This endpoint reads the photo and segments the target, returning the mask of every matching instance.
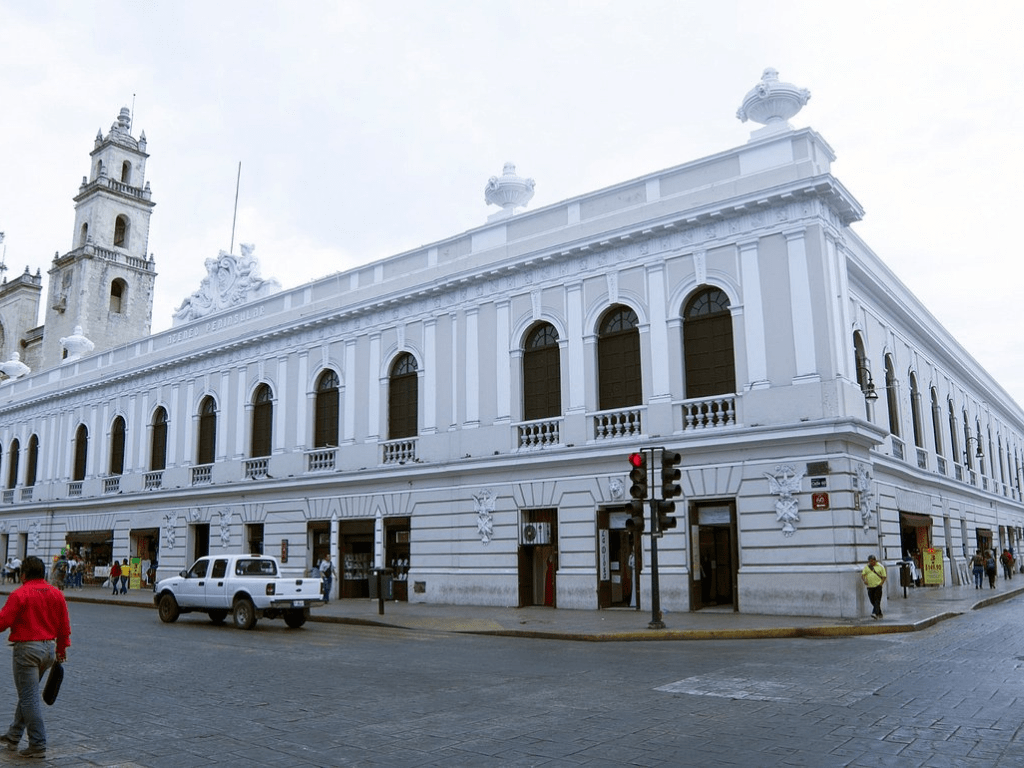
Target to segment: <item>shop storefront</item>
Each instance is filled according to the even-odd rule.
[[[67,550],[83,560],[84,566],[84,583],[101,583],[108,577],[113,555],[113,531],[108,529],[103,531],[82,531],[68,532],[65,539]]]

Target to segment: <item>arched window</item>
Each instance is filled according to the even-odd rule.
[[[84,424],[80,424],[77,429],[75,435],[73,466],[72,481],[81,481],[85,479],[88,453],[88,429]]]
[[[129,222],[126,216],[122,215],[118,215],[115,221],[113,245],[119,247],[128,247],[129,228]]]
[[[891,355],[887,355],[885,359],[885,372],[886,396],[888,408],[889,424],[890,433],[894,436],[900,437],[900,424],[899,404],[897,382],[894,363]]]
[[[912,427],[914,440],[917,447],[924,447],[923,426],[923,421],[921,409],[921,395],[918,385],[916,373],[910,373],[911,405]]]
[[[257,387],[253,399],[251,457],[262,457],[271,455],[272,442],[273,412],[272,390],[265,382]]]
[[[991,433],[990,429],[987,433],[987,449],[982,447],[982,440],[983,434],[980,421],[976,421],[976,433],[979,439],[978,446],[978,456],[979,472],[984,475],[994,476],[994,473],[990,473],[986,468],[986,458],[993,456]]]
[[[20,450],[20,444],[18,439],[13,439],[9,448],[8,469],[7,489],[12,489],[16,487],[18,475]]]
[[[688,302],[683,314],[683,338],[686,391],[686,398],[698,398],[735,392],[735,361],[731,312],[729,299],[721,289],[709,288],[696,293]]]
[[[150,471],[163,471],[166,467],[166,460],[168,417],[166,409],[162,406],[157,408],[153,415],[151,439],[150,466]]]
[[[197,453],[197,465],[211,464],[215,461],[217,417],[216,403],[212,397],[206,396],[201,403],[199,413],[199,423]]]
[[[39,441],[37,435],[33,434],[30,438],[28,446],[26,474],[25,486],[29,487],[34,486],[37,479],[38,458],[39,448]]]
[[[82,224],[80,231],[79,245],[80,247],[86,245],[88,238],[88,223],[86,222]]]
[[[132,167],[130,162],[126,160],[122,165],[121,178],[121,182],[125,184],[131,184],[131,173]]]
[[[962,464],[962,456],[959,445],[959,430],[953,401],[949,398],[948,403],[948,419],[950,434],[950,445],[952,458],[955,464]]]
[[[339,379],[335,371],[327,369],[320,375],[316,386],[314,424],[314,447],[320,448],[329,447],[336,447],[339,443],[338,437],[339,427]]]
[[[118,278],[112,281],[110,290],[109,311],[113,313],[122,313],[126,310],[127,288],[127,283],[122,279]]]
[[[943,441],[941,431],[941,424],[942,414],[938,399],[938,394],[936,388],[932,386],[931,391],[931,408],[933,437],[936,454],[940,456],[944,455],[943,446]]]
[[[643,403],[641,362],[638,317],[630,307],[617,306],[610,309],[603,317],[599,325],[597,344],[599,395],[599,410],[607,410],[639,405]]]
[[[389,439],[397,439],[418,435],[418,367],[415,359],[410,353],[403,353],[398,356],[392,364],[389,379]]]
[[[556,329],[550,323],[542,323],[534,328],[526,338],[522,364],[523,380],[523,417],[525,421],[554,418],[562,415],[561,398],[561,384],[559,339]]]
[[[114,419],[111,430],[110,471],[110,475],[122,475],[124,470],[125,441],[126,431],[126,425],[123,417],[118,416]]]

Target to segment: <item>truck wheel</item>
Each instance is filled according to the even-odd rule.
[[[308,611],[304,608],[299,608],[295,609],[289,609],[284,612],[284,619],[286,624],[289,628],[296,629],[301,627],[306,623],[308,616]]]
[[[252,629],[256,623],[256,617],[255,608],[251,600],[247,598],[240,598],[234,602],[233,611],[233,619],[235,627],[246,630]]]
[[[161,597],[158,607],[159,618],[165,623],[173,623],[178,619],[180,612],[178,605],[172,594],[166,594]]]
[[[226,609],[213,609],[209,611],[209,617],[212,623],[216,625],[223,624],[227,616],[228,612]]]

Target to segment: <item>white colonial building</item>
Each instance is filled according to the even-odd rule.
[[[70,545],[101,567],[111,557],[158,557],[160,574],[176,572],[204,553],[259,550],[278,555],[295,574],[329,554],[341,573],[334,587],[342,598],[370,596],[374,569],[391,567],[394,597],[410,601],[592,609],[651,602],[651,537],[630,531],[628,454],[644,450],[656,471],[660,448],[682,453],[678,524],[657,540],[661,607],[673,611],[725,605],[744,612],[852,616],[868,613],[858,570],[872,552],[888,565],[932,548],[943,556],[945,585],[962,583],[965,558],[978,547],[1018,547],[1024,518],[1021,490],[1024,414],[852,230],[862,206],[831,173],[834,151],[817,132],[787,123],[810,95],[768,72],[742,103],[739,116],[762,124],[745,145],[536,210],[522,211],[535,186],[509,166],[486,185],[485,198],[503,208],[479,228],[287,291],[260,277],[251,248],[207,260],[208,278],[179,308],[173,330],[149,335],[154,266],[144,243],[153,204],[143,177],[146,139],[133,140],[127,114],[95,146],[92,174],[77,196],[73,250],[54,259],[43,327],[33,328],[41,281],[28,272],[0,288],[4,373],[0,397],[0,556],[51,555]]]

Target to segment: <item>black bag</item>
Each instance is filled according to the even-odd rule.
[[[43,692],[42,697],[47,705],[51,705],[56,701],[64,675],[63,665],[56,661],[51,667]]]

